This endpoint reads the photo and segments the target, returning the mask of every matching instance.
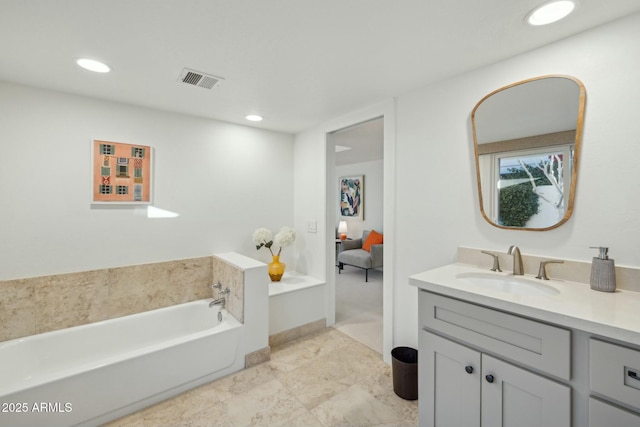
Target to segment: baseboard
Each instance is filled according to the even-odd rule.
[[[322,317],[322,319],[315,321],[284,331],[269,336],[269,346],[274,347],[297,339],[317,331],[326,328],[326,319]]]
[[[245,368],[249,368],[270,360],[270,345],[261,349],[245,355]]]

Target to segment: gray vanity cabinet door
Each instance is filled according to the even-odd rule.
[[[635,427],[640,426],[640,415],[632,413],[597,400],[593,398],[590,398],[589,407],[589,427],[600,427],[604,426],[611,427]]]
[[[420,427],[480,427],[480,389],[481,357],[479,352],[423,330],[420,334],[419,373],[419,383]]]
[[[570,387],[550,380],[487,355],[482,354],[482,425],[494,427],[571,427],[571,396]]]

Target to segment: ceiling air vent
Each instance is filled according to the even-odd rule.
[[[218,77],[186,68],[184,68],[181,73],[179,80],[184,83],[187,84],[207,89],[211,89],[224,79],[220,77]]]

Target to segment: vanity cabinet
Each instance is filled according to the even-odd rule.
[[[628,411],[591,397],[589,400],[589,427],[636,427],[640,426],[640,415]]]
[[[635,411],[640,411],[640,351],[600,340],[591,338],[589,344],[590,364],[589,362],[590,389],[599,399],[592,396],[589,402],[589,426],[593,427],[605,425],[612,427],[623,427],[640,426],[640,415],[613,405],[615,404],[624,405]]]
[[[570,426],[570,388],[468,347],[423,330],[420,337],[421,383],[427,386],[420,390],[424,397],[420,400],[421,426],[469,427],[474,426],[519,426],[523,427]]]
[[[420,426],[436,427],[477,426],[512,426],[527,427],[540,426],[569,427],[571,423],[571,387],[529,370],[538,370],[560,378],[570,378],[570,331],[439,295],[420,291],[420,316],[421,328],[419,341]]]
[[[426,331],[422,330],[419,337],[419,396],[420,426],[480,427],[481,399],[481,354],[477,351]]]
[[[459,426],[560,427],[640,427],[640,293],[621,289],[611,293],[595,292],[587,284],[562,280],[553,280],[545,283],[526,278],[519,281],[504,273],[493,273],[465,264],[451,264],[413,275],[409,282],[419,288],[419,386],[420,426],[455,427]],[[480,279],[491,279],[491,287]]]

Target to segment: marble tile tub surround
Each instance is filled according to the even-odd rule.
[[[209,286],[213,281],[220,281],[232,291],[227,308],[241,323],[244,319],[243,296],[243,270],[214,256],[89,271],[4,281],[0,281],[0,342],[22,337],[118,317],[210,297],[212,296]]]
[[[547,274],[550,279],[557,279],[584,283],[588,286],[590,282],[591,260],[587,261],[581,261],[552,257],[546,257],[522,253],[522,259],[525,274],[536,276],[538,272],[540,261],[555,259],[559,259],[565,262],[562,264],[548,264],[546,268]],[[457,258],[458,262],[475,266],[491,268],[493,262],[491,257],[480,252],[484,250],[498,255],[501,269],[507,271],[512,271],[512,256],[507,254],[506,251],[498,251],[487,249],[483,249],[464,247],[458,247],[457,254]],[[615,271],[617,288],[635,292],[640,292],[640,269],[616,265]]]
[[[228,287],[231,290],[227,300],[226,308],[240,323],[244,323],[245,318],[244,313],[244,270],[220,257],[214,255],[212,261],[213,277],[212,282],[221,283],[223,289]],[[205,298],[212,296],[210,290],[208,294]],[[207,284],[206,288],[209,289]]]

